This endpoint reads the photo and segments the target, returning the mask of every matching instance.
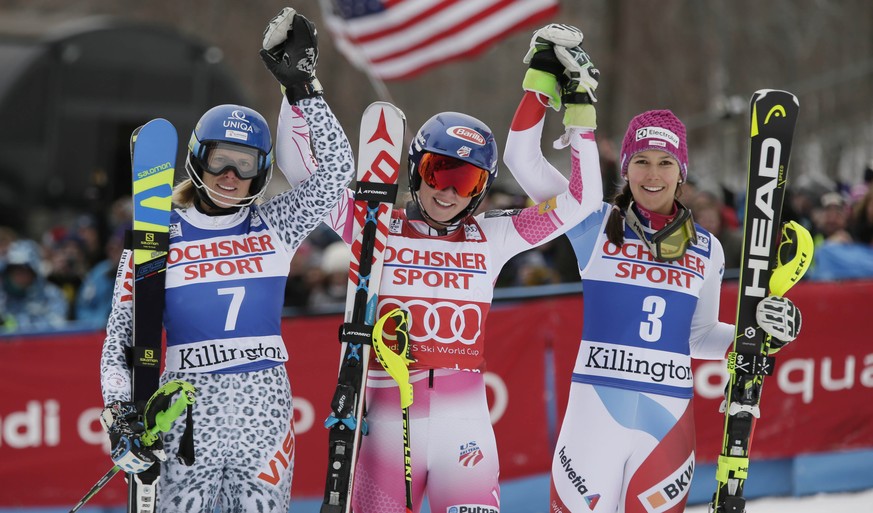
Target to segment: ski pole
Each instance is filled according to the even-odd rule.
[[[185,381],[175,380],[169,382],[157,390],[149,401],[149,405],[155,397],[166,395],[171,395],[177,391],[184,392],[166,410],[160,411],[155,415],[155,422],[153,426],[147,427],[145,433],[140,437],[146,447],[153,445],[157,441],[159,433],[169,431],[175,421],[195,400],[194,387]],[[100,478],[97,482],[68,513],[76,513],[89,500],[98,493],[120,471],[120,467],[116,465]]]
[[[391,377],[397,382],[400,393],[400,398],[402,413],[406,502],[407,513],[411,513],[413,509],[412,498],[412,476],[409,428],[409,407],[413,401],[413,388],[409,380],[409,372],[408,365],[416,360],[411,358],[408,331],[408,311],[396,308],[381,317],[374,326],[373,335],[373,344],[378,360]],[[384,324],[389,319],[393,319],[396,325],[395,331],[399,354],[392,351],[383,341],[383,334]]]

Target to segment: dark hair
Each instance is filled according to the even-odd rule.
[[[621,190],[617,192],[611,200],[613,207],[610,212],[606,227],[606,232],[609,242],[619,247],[623,246],[624,238],[624,217],[623,213],[629,206],[633,198],[629,185],[626,181]]]

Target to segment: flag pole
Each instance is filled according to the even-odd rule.
[[[362,66],[363,70],[379,100],[395,104],[387,86],[382,78],[375,74],[372,64],[364,53],[358,49],[356,45],[347,39],[348,44],[344,45],[344,50],[354,54],[353,64],[360,63],[359,70]],[[325,20],[326,25],[330,26],[332,24],[342,29],[342,33],[347,34],[345,19],[338,15],[339,8],[336,4],[336,0],[319,0]]]

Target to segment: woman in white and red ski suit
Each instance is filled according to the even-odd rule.
[[[585,300],[582,338],[571,382],[568,404],[553,457],[549,512],[674,513],[683,512],[695,466],[691,358],[722,359],[733,339],[734,326],[718,321],[720,287],[725,263],[720,241],[692,221],[689,211],[677,201],[688,172],[685,127],[669,110],[647,111],[631,119],[621,148],[621,175],[627,183],[611,203],[604,202],[567,233],[577,256]],[[504,159],[524,190],[536,201],[566,188],[566,180],[545,163],[540,149],[542,125],[512,126]],[[535,32],[530,51],[538,55],[554,52],[572,80],[563,90],[564,99],[593,95],[599,75],[576,50],[583,37],[579,30],[565,25],[550,25]],[[800,327],[799,313],[787,299],[767,297],[786,313],[758,323],[773,336],[791,341]],[[527,82],[547,105],[557,81],[554,75]]]

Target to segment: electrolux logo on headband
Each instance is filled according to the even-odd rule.
[[[677,148],[679,147],[679,137],[672,131],[659,127],[644,127],[637,130],[635,139],[638,141],[645,139],[655,138],[664,140]]]

